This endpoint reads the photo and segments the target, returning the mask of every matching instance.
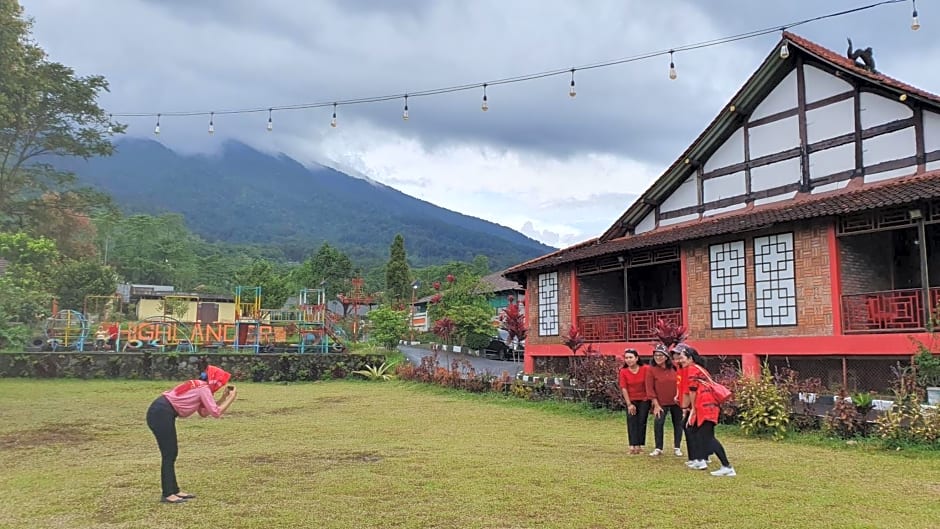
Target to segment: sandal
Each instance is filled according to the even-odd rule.
[[[187,500],[185,498],[177,496],[177,498],[175,499],[170,499],[167,497],[162,497],[160,501],[162,503],[179,504],[186,503]]]
[[[178,493],[175,495],[179,498],[186,500],[192,499],[196,498],[196,495],[187,493]]]

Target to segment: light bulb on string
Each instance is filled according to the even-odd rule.
[[[266,128],[268,132],[269,132],[273,131],[273,127],[272,110],[273,109],[269,108],[269,118],[267,122]]]
[[[209,135],[214,134],[215,130],[214,123],[214,112],[210,112],[210,118],[208,127],[208,131]]]
[[[571,98],[575,98],[576,96],[575,79],[574,80],[575,69],[573,68],[570,70],[571,74],[571,79],[570,84],[569,95]]]
[[[483,95],[481,109],[484,112],[488,111],[488,100],[486,90],[487,86],[484,82],[483,87]]]
[[[110,134],[114,133],[112,119],[113,118],[112,114],[108,114],[108,123],[107,132]]]
[[[402,116],[403,121],[408,121],[409,117],[408,97],[407,93],[404,97],[404,106]]]
[[[677,71],[675,67],[674,58],[674,51],[670,49],[669,53],[670,57],[669,74],[669,79],[673,80],[677,79]]]
[[[332,116],[331,123],[330,122],[331,127],[336,128],[337,126],[337,115],[336,111],[337,107],[337,103],[333,103],[333,112]]]
[[[911,30],[916,31],[920,29],[920,25],[918,17],[918,13],[916,7],[916,0],[912,0],[913,9],[912,16]]]
[[[788,42],[785,38],[780,46],[779,53],[779,57],[784,60],[788,58],[790,54],[788,46]],[[781,31],[785,31],[784,27]]]
[[[161,114],[157,114],[157,118],[156,123],[154,130],[154,135],[159,135],[160,133],[160,120]]]

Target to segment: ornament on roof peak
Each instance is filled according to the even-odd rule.
[[[873,51],[871,47],[863,49],[853,49],[853,45],[851,39],[847,37],[848,44],[847,57],[855,62],[856,66],[863,68],[873,73],[877,73],[873,56]],[[859,61],[861,58],[861,64]]]

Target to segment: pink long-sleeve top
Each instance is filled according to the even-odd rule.
[[[210,415],[216,418],[220,417],[222,412],[214,399],[211,389],[206,385],[188,390],[181,395],[177,395],[173,390],[167,391],[162,394],[170,403],[176,411],[179,417],[184,418],[198,412],[200,416],[205,417]]]

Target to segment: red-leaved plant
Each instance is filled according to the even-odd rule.
[[[686,325],[680,325],[673,321],[667,321],[660,318],[655,325],[655,335],[657,340],[667,347],[671,347],[684,341],[688,336]]]
[[[576,355],[580,349],[584,344],[584,339],[576,325],[572,324],[569,329],[568,333],[564,338],[563,343],[571,350],[573,355]]]
[[[507,341],[511,344],[516,338],[520,342],[526,339],[527,329],[525,322],[525,315],[519,304],[515,302],[514,297],[509,296],[509,304],[506,308],[502,310],[499,316],[500,325],[503,330],[507,331],[508,335]]]
[[[446,344],[447,344],[454,333],[456,329],[455,322],[447,316],[435,321],[432,331],[436,335]]]

